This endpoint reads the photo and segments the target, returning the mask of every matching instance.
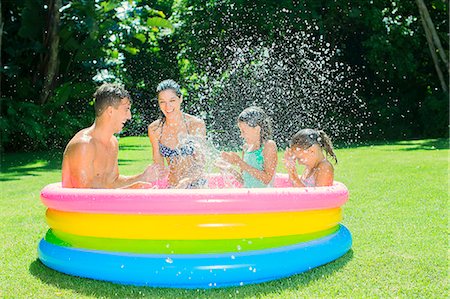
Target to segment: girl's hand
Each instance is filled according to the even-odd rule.
[[[295,171],[296,171],[296,164],[295,157],[293,154],[291,149],[289,148],[287,148],[284,155],[284,162],[285,166],[288,171],[288,172]]]
[[[214,164],[216,167],[223,171],[229,170],[230,169],[232,165],[221,158],[220,158],[216,160]]]
[[[234,165],[238,165],[242,160],[237,153],[231,152],[222,152],[221,155],[222,159],[229,163]]]

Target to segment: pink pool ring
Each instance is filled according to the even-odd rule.
[[[348,200],[348,190],[343,183],[335,182],[331,187],[299,188],[293,188],[286,174],[277,174],[274,183],[274,188],[240,188],[236,182],[231,182],[233,188],[227,188],[226,180],[218,174],[208,176],[209,189],[162,189],[168,184],[162,181],[157,183],[158,189],[84,189],[62,188],[61,183],[48,184],[41,192],[41,200],[47,208],[63,211],[78,212],[122,214],[224,214],[247,213],[281,212],[328,209],[340,207]]]

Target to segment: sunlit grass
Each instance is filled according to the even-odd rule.
[[[350,191],[350,199],[344,208],[344,223],[353,234],[353,250],[340,259],[329,264],[289,278],[256,285],[215,290],[178,290],[125,286],[68,276],[46,268],[37,259],[37,243],[44,235],[47,229],[44,218],[45,210],[39,199],[39,190],[47,184],[60,180],[61,152],[22,154],[7,154],[2,157],[1,192],[0,298],[77,298],[100,297],[199,298],[325,298],[398,297],[447,298],[449,293],[448,266],[448,140],[422,140],[337,149],[339,163],[336,167],[336,179],[345,183]],[[121,148],[119,159],[121,173],[130,175],[142,171],[151,159],[151,149],[147,138],[132,137],[120,139]],[[278,171],[283,171],[281,152]]]

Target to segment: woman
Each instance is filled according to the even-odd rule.
[[[204,176],[204,170],[205,160],[203,152],[204,143],[206,135],[206,129],[204,121],[198,118],[181,111],[182,96],[180,86],[174,81],[169,79],[161,82],[157,87],[156,91],[159,107],[162,113],[162,117],[150,124],[148,128],[148,134],[152,146],[154,163],[164,165],[165,158],[169,166],[169,175],[168,180],[169,188],[204,188],[207,182]]]

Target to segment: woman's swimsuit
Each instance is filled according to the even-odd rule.
[[[256,169],[260,170],[264,170],[264,166],[263,145],[258,150],[246,152],[244,155],[244,162]],[[253,176],[249,173],[244,170],[242,175],[244,183],[244,188],[265,188],[271,185],[271,182],[267,185]]]
[[[171,163],[178,157],[183,157],[190,156],[194,155],[195,151],[194,141],[188,139],[182,144],[174,148],[173,149],[161,143],[161,138],[163,133],[164,123],[162,123],[161,131],[158,142],[160,154],[165,158],[169,158]],[[188,184],[189,185],[185,188],[190,189],[202,188],[207,184],[207,180],[204,178],[200,178]],[[187,132],[189,135],[189,127],[183,114],[183,121],[186,127]]]
[[[194,144],[193,140],[188,140],[181,145],[176,147],[173,149],[161,143],[161,138],[163,133],[164,123],[162,125],[160,134],[158,142],[160,154],[165,158],[169,158],[172,161],[175,157],[182,156],[189,156],[193,155],[195,151],[194,148]],[[186,121],[186,120],[183,114],[183,121],[186,127],[186,130],[189,135],[189,128]]]

